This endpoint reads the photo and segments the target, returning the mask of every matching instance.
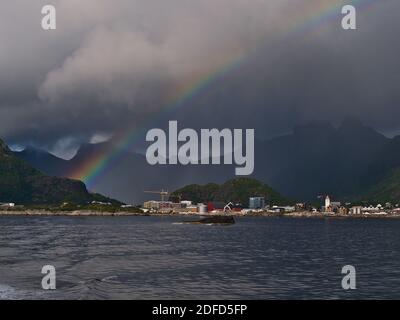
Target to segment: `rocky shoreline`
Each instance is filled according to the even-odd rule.
[[[210,216],[221,216],[244,217],[278,217],[301,218],[339,218],[343,219],[354,218],[400,218],[400,213],[375,214],[348,215],[330,214],[318,212],[317,213],[305,211],[303,212],[296,212],[280,214],[264,212],[250,213],[243,214],[239,212],[223,213],[215,213],[202,215],[190,213],[138,213],[125,211],[115,212],[97,211],[85,210],[63,211],[59,211],[55,212],[46,210],[31,210],[0,210],[0,216],[59,216],[82,217],[89,217],[108,216],[112,217],[129,216],[160,216],[164,217],[179,216],[185,217],[186,216],[201,216],[205,217]]]

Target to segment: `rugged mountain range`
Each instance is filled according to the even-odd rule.
[[[347,120],[337,128],[327,124],[314,124],[295,128],[291,134],[265,142],[257,148],[261,154],[258,158],[262,165],[256,175],[288,196],[308,200],[314,199],[321,194],[330,194],[338,198],[350,198],[363,192],[379,180],[378,173],[381,169],[381,163],[386,161],[387,153],[392,141],[381,134],[355,120]],[[371,172],[372,167],[376,168]]]
[[[255,149],[255,170],[251,178],[255,178],[267,184],[288,198],[307,201],[316,200],[319,195],[328,194],[337,199],[348,200],[373,197],[375,193],[380,193],[379,199],[397,200],[400,183],[396,169],[400,167],[400,137],[388,138],[356,120],[346,120],[338,127],[319,123],[296,127],[292,133],[266,141],[257,141]],[[186,166],[178,165],[150,166],[143,155],[127,151],[113,166],[109,167],[101,177],[91,186],[92,190],[128,202],[140,202],[155,196],[147,197],[143,190],[175,190],[184,186],[194,184],[221,183],[234,177],[234,165]],[[111,149],[114,142],[111,141],[99,144],[82,146],[75,157],[68,162],[43,151],[30,149],[15,154],[40,170],[48,174],[64,177],[96,154]],[[390,181],[391,189],[384,192],[375,188],[385,182],[381,181]]]
[[[57,204],[65,202],[75,203],[77,204],[90,202],[94,200],[106,200],[107,198],[96,194],[92,194],[88,192],[85,185],[80,181],[50,176],[44,174],[24,160],[17,157],[15,155],[1,139],[0,142],[0,202],[12,202],[20,204]]]
[[[137,204],[149,199],[158,199],[156,195],[143,193],[147,190],[156,190],[164,189],[172,191],[189,184],[195,183],[204,184],[210,182],[221,183],[229,179],[234,177],[234,168],[228,165],[218,166],[184,166],[180,165],[172,166],[168,165],[152,166],[148,164],[144,155],[127,151],[110,166],[106,169],[100,177],[90,186],[92,191],[101,193],[128,203],[133,203]],[[74,158],[68,161],[63,160],[43,151],[30,148],[20,152],[15,152],[16,156],[27,161],[40,170],[48,174],[63,177],[68,177],[75,171],[74,169],[82,167],[89,159],[95,158],[99,155],[113,148],[113,141],[97,144],[88,144],[82,145]]]

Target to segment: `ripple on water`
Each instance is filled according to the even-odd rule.
[[[181,225],[182,218],[134,217],[107,218],[45,217],[38,218],[12,217],[0,217],[2,229],[0,236],[0,283],[0,299],[174,299],[220,299],[257,299],[372,298],[400,298],[400,232],[400,220],[347,220],[251,218],[238,219],[237,223],[229,228],[214,226]],[[57,268],[57,290],[49,293],[40,289],[41,265],[52,264]],[[357,269],[357,291],[349,293],[341,289],[341,266],[352,263]]]

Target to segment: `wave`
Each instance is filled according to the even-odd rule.
[[[13,299],[17,298],[17,294],[15,288],[12,287],[7,285],[1,284],[0,285],[0,299],[2,300]]]

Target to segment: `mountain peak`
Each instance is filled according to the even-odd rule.
[[[83,203],[88,203],[98,198],[98,195],[94,196],[88,192],[83,182],[65,178],[55,177],[46,175],[32,166],[26,161],[18,157],[16,153],[11,152],[6,143],[0,139],[0,202],[14,202],[20,204],[57,204],[67,202],[78,204]]]
[[[338,128],[339,131],[344,130],[353,129],[351,130],[358,129],[368,128],[368,127],[364,125],[362,121],[356,118],[350,117],[345,119],[344,119]]]
[[[296,138],[308,139],[314,137],[318,137],[321,135],[327,136],[332,135],[335,133],[335,128],[330,123],[326,122],[311,122],[307,124],[299,125],[295,126],[293,130],[293,136],[298,137]]]
[[[384,135],[380,133],[373,128],[369,126],[364,124],[359,120],[355,118],[349,118],[344,120],[337,130],[340,135],[346,137],[346,139],[354,139],[359,141],[363,141],[366,143],[383,143],[388,139]]]

